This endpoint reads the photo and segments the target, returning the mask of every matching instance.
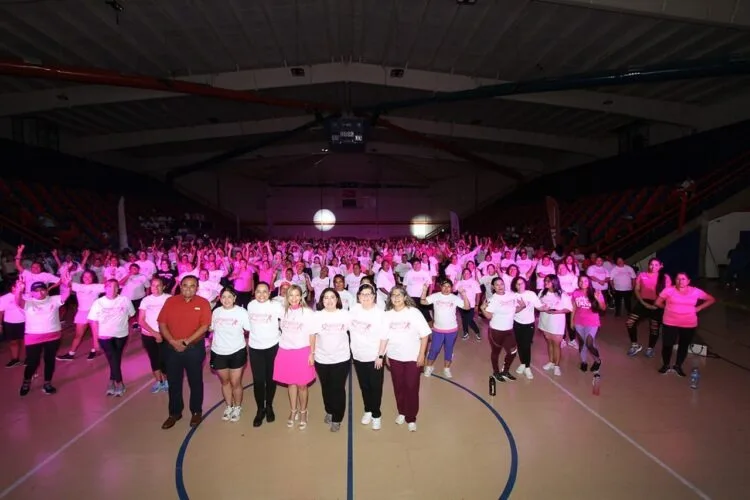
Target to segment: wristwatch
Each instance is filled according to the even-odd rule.
[[[380,355],[379,354],[378,359],[382,359],[381,360],[385,358],[385,355]]]

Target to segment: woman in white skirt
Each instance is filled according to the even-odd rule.
[[[78,348],[79,347],[86,332],[89,328],[88,314],[94,301],[100,297],[104,292],[104,285],[98,282],[98,277],[93,271],[87,270],[82,273],[81,278],[81,283],[72,283],[72,291],[76,294],[76,298],[78,307],[74,318],[75,330],[75,335],[69,350],[67,353],[57,356],[57,360],[64,361],[72,361]],[[87,360],[94,360],[99,349],[98,340],[92,330],[92,337],[91,346]]]
[[[547,371],[552,370],[555,376],[561,376],[561,371],[559,366],[561,355],[560,344],[565,334],[567,325],[566,317],[573,309],[570,296],[563,292],[558,278],[555,274],[545,276],[543,283],[543,289],[539,294],[539,299],[543,306],[540,313],[538,327],[544,335],[547,345],[549,360],[542,368]]]
[[[221,389],[225,404],[222,420],[236,422],[240,420],[242,409],[243,392],[242,381],[242,373],[247,361],[247,352],[244,332],[250,330],[250,320],[246,310],[240,306],[236,304],[237,294],[233,289],[225,287],[221,291],[219,297],[221,305],[213,311],[210,331],[214,332],[211,341],[210,366],[216,371],[221,383]]]
[[[290,405],[290,414],[286,425],[291,428],[299,419],[299,429],[304,430],[307,426],[308,386],[315,380],[314,355],[311,349],[316,331],[313,311],[307,307],[302,298],[302,289],[296,285],[290,285],[286,293],[284,303],[284,312],[280,323],[281,335],[279,343],[279,349],[274,361],[274,373],[273,377],[276,382],[287,385]]]

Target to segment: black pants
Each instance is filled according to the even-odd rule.
[[[365,362],[354,360],[354,366],[364,403],[364,409],[365,413],[371,413],[373,418],[381,418],[381,407],[384,378],[384,367],[376,370],[374,361]]]
[[[669,366],[671,359],[674,343],[678,344],[676,361],[675,365],[681,367],[687,357],[689,347],[693,340],[697,328],[683,328],[667,325],[663,325],[662,346],[662,357],[663,365]]]
[[[184,408],[183,393],[183,379],[186,374],[190,391],[189,407],[192,414],[202,414],[203,396],[203,364],[206,354],[203,341],[202,340],[186,348],[183,352],[177,352],[172,346],[165,342],[162,351],[169,388],[169,415],[174,416],[181,415]]]
[[[110,380],[115,382],[122,383],[122,372],[121,368],[123,353],[128,340],[127,337],[117,338],[99,338],[99,344],[104,353],[110,368]]]
[[[514,329],[520,362],[527,367],[530,367],[531,359],[531,345],[533,340],[534,330],[534,323],[526,324],[522,324],[514,321]]]
[[[60,339],[25,346],[26,358],[26,365],[24,371],[24,381],[30,381],[39,367],[43,353],[44,361],[44,382],[47,383],[51,382],[55,369],[56,355],[60,345]]]
[[[321,385],[325,411],[332,416],[332,422],[339,423],[343,420],[346,406],[346,381],[350,371],[350,360],[344,362],[332,364],[322,364],[315,361],[315,366]]]
[[[163,360],[162,349],[162,343],[157,343],[156,338],[142,334],[141,337],[142,345],[149,359],[151,369],[153,372],[158,371],[165,373],[166,371]]]
[[[474,317],[475,312],[473,308],[469,309],[458,308],[459,313],[461,318],[463,334],[468,335],[470,327],[477,335],[479,333],[479,329]]]
[[[276,391],[277,385],[273,378],[274,362],[279,348],[278,343],[272,347],[267,349],[257,349],[249,348],[249,358],[253,380],[253,388],[254,396],[258,410],[272,406]]]
[[[491,349],[491,363],[494,373],[503,373],[509,371],[511,365],[517,354],[517,342],[513,330],[506,331],[496,330],[489,327],[488,333]],[[501,370],[499,366],[499,357],[503,350],[505,351],[505,356],[502,368]]]
[[[432,320],[430,313],[431,306],[427,305],[421,304],[421,297],[411,297],[415,302],[417,307],[427,322],[431,322]]]
[[[614,290],[615,316],[620,316],[622,312],[622,307],[624,303],[625,313],[630,314],[632,310],[632,298],[633,292],[632,290],[622,291]]]

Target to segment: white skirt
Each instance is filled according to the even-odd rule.
[[[77,325],[88,324],[88,317],[89,311],[86,311],[78,310],[75,315],[74,319],[74,323]]]

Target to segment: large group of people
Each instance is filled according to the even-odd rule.
[[[84,252],[62,256],[54,250],[46,263],[24,258],[24,246],[19,246],[14,260],[17,276],[6,274],[13,286],[0,300],[3,333],[10,343],[9,368],[21,365],[21,350],[25,346],[24,375],[19,395],[27,396],[43,359],[43,392],[54,395],[53,377],[56,361],[73,361],[87,333],[92,337],[88,360],[103,352],[110,367],[105,395],[121,398],[127,390],[122,371],[123,352],[132,332],[138,331],[154,378],[151,393],[168,392],[168,416],[161,428],[170,429],[183,417],[183,379],[188,378],[190,426],[199,426],[203,417],[203,364],[209,350],[209,364],[219,379],[225,405],[222,420],[239,422],[243,407],[242,377],[249,360],[256,411],[252,426],[275,422],[274,401],[278,383],[287,387],[289,410],[286,426],[303,430],[308,426],[309,387],[317,378],[322,392],[325,423],[333,433],[339,430],[346,410],[346,384],[353,364],[364,404],[361,423],[380,430],[385,366],[390,370],[398,413],[394,422],[416,432],[421,377],[431,377],[442,351],[442,376],[452,378],[454,348],[459,337],[464,341],[489,339],[492,375],[498,382],[512,382],[520,376],[533,380],[531,345],[537,328],[545,339],[547,360],[542,369],[559,378],[563,351],[572,350],[579,359],[581,371],[599,372],[603,362],[597,338],[602,316],[610,308],[616,316],[627,315],[623,328],[631,340],[628,357],[642,352],[637,326],[646,319],[649,327],[646,357],[654,357],[659,337],[663,338],[660,373],[672,372],[684,377],[683,366],[698,323],[698,313],[715,302],[713,297],[692,285],[684,272],[669,278],[658,259],[651,259],[648,268],[638,273],[621,259],[544,249],[502,239],[466,237],[458,241],[401,239],[371,241],[357,240],[210,242],[200,245],[178,239],[168,245],[161,241],[132,252]],[[74,326],[70,348],[60,351],[64,320],[72,315]],[[477,314],[487,320],[486,336],[482,330]],[[678,353],[672,363],[674,344]]]

